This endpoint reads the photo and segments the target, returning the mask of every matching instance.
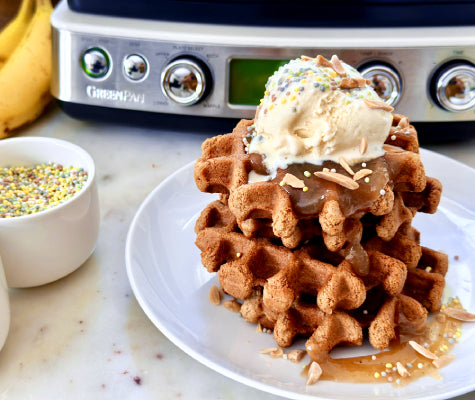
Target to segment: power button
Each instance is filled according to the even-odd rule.
[[[81,66],[84,73],[90,77],[97,79],[105,77],[108,73],[111,67],[111,61],[109,56],[106,51],[98,47],[94,47],[88,49],[82,53],[81,60]]]

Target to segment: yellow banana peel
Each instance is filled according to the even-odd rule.
[[[23,0],[16,15],[0,33],[0,69],[10,56],[17,46],[27,29],[34,14],[34,8],[35,4],[34,0]]]
[[[50,19],[52,9],[51,0],[35,0],[35,9],[27,27],[20,40],[0,70],[0,138],[6,137],[9,132],[33,121],[41,115],[51,98],[50,89],[52,62],[51,28]]]

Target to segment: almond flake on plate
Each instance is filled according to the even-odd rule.
[[[404,367],[402,363],[398,361],[396,364],[396,367],[398,372],[401,377],[406,377],[410,376],[410,374],[408,370]]]
[[[441,368],[449,364],[450,363],[455,359],[455,355],[450,354],[446,354],[431,362],[437,368]]]
[[[213,285],[210,290],[209,293],[209,299],[210,303],[214,305],[218,305],[220,304],[222,299],[222,295],[219,289],[216,285]]]
[[[430,359],[435,360],[438,358],[435,354],[430,351],[418,343],[414,341],[408,341],[409,345],[417,352],[423,356]]]
[[[284,352],[282,348],[279,348],[269,353],[271,357],[276,358],[281,358],[283,356]]]
[[[322,371],[321,367],[317,362],[313,361],[310,365],[308,372],[306,385],[312,385],[316,383],[320,378]]]
[[[297,350],[292,350],[288,353],[287,354],[287,359],[295,363],[296,363],[300,362],[303,358],[305,356],[306,352],[307,351],[303,350],[295,349]]]
[[[447,307],[443,311],[448,317],[456,319],[461,321],[468,322],[475,322],[475,314],[473,314],[461,309],[451,307]]]
[[[283,356],[284,352],[282,348],[272,347],[270,348],[268,348],[260,350],[260,354],[269,354],[271,357],[276,358],[280,358]]]
[[[261,354],[268,354],[272,352],[276,351],[279,349],[276,347],[273,347],[269,348],[263,349],[258,352]]]

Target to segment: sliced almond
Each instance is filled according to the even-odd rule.
[[[353,177],[353,180],[356,181],[357,181],[361,179],[366,177],[367,176],[371,175],[373,171],[370,169],[362,169],[358,171],[357,171]]]
[[[301,188],[305,187],[305,184],[303,180],[298,178],[294,175],[292,174],[286,173],[283,179],[284,182],[290,186],[294,188]]]
[[[363,137],[360,142],[359,149],[361,155],[365,154],[366,150],[367,152],[368,143],[366,137]]]
[[[256,332],[261,333],[263,332],[263,329],[261,324],[259,323],[258,323],[256,328]]]
[[[260,351],[261,354],[268,354],[272,357],[275,358],[279,358],[283,357],[284,353],[283,349],[279,347],[280,348],[274,347],[270,347],[272,348],[268,348],[261,350]]]
[[[321,367],[317,362],[313,361],[310,365],[308,372],[306,385],[312,385],[316,383],[320,378],[322,371]]]
[[[240,312],[241,306],[241,304],[235,300],[228,300],[223,303],[223,306],[229,310],[235,312]]]
[[[317,66],[322,67],[328,67],[333,69],[333,64],[328,60],[324,57],[320,55],[319,54],[316,58],[316,62]]]
[[[453,361],[456,358],[455,355],[450,354],[446,354],[431,362],[437,368],[441,368],[447,365]]]
[[[391,112],[395,109],[383,101],[376,100],[364,99],[364,103],[370,108],[375,109],[380,109],[386,111]]]
[[[333,66],[333,68],[340,76],[344,77],[347,75],[344,67],[337,55],[333,55],[331,58],[331,62]]]
[[[283,356],[284,352],[282,348],[279,348],[274,350],[269,353],[271,357],[276,358],[281,358]]]
[[[220,304],[222,299],[222,295],[219,289],[216,285],[214,285],[210,288],[209,295],[209,299],[210,303],[214,305],[218,305]]]
[[[414,341],[408,341],[409,345],[417,352],[423,356],[430,359],[435,360],[438,358],[435,354],[430,351],[418,343]]]
[[[351,175],[352,175],[356,174],[354,172],[350,166],[347,162],[343,157],[339,157],[339,162],[342,167]]]
[[[366,85],[366,80],[361,78],[342,78],[340,83],[339,86],[341,89],[345,89],[364,88]]]
[[[305,356],[306,352],[305,350],[300,350],[296,349],[298,350],[292,350],[288,353],[287,354],[287,359],[295,363],[296,363],[300,362],[303,358]]]
[[[353,179],[341,174],[321,171],[318,171],[314,173],[314,175],[320,178],[331,181],[351,190],[353,190],[358,189],[359,185],[358,183],[353,180]]]
[[[330,169],[325,167],[321,170],[324,172],[330,172]]]
[[[402,117],[404,118],[401,118],[398,124],[398,125],[401,129],[405,129],[405,128],[409,127],[409,121],[407,117]]]
[[[461,321],[468,322],[475,322],[475,314],[473,314],[461,309],[451,307],[447,307],[443,311],[448,317],[456,319]]]
[[[301,60],[306,61],[308,61],[312,59],[313,58],[305,55],[303,55],[299,58],[301,58]]]
[[[410,374],[408,370],[404,367],[402,363],[398,361],[396,364],[396,367],[398,372],[401,377],[406,377],[410,376]]]
[[[401,153],[405,151],[404,149],[400,147],[387,144],[385,144],[383,145],[383,149],[385,152],[394,153]]]
[[[269,353],[274,352],[278,350],[278,348],[276,347],[273,347],[269,348],[263,349],[259,351],[262,354],[271,354]]]

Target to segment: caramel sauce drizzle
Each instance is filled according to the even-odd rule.
[[[276,176],[272,181],[277,184],[283,181],[286,174],[291,174],[305,182],[306,190],[288,185],[282,185],[283,189],[287,191],[291,199],[295,211],[300,218],[304,219],[317,214],[321,211],[326,201],[331,200],[338,201],[341,211],[347,219],[359,220],[364,214],[370,210],[375,201],[379,198],[384,187],[389,183],[392,188],[392,180],[398,174],[401,167],[393,158],[382,156],[364,163],[355,164],[351,167],[356,175],[361,170],[372,170],[371,174],[362,179],[358,180],[359,187],[353,190],[314,175],[315,171],[329,170],[353,178],[340,163],[325,161],[320,165],[306,163],[289,165],[287,169],[279,169]],[[355,272],[363,276],[369,272],[369,261],[367,255],[360,242],[362,237],[352,233],[353,225],[348,223],[347,233],[348,243],[340,253],[351,263]],[[262,156],[255,154],[251,154],[251,162],[254,172],[265,175],[267,173],[262,161]]]
[[[390,182],[400,169],[400,165],[396,165],[394,160],[386,160],[385,155],[362,164],[356,164],[351,167],[355,173],[363,169],[369,169],[373,171],[366,182],[364,179],[358,180],[359,188],[354,190],[349,189],[337,184],[313,175],[314,172],[326,169],[353,178],[338,162],[325,161],[320,165],[306,163],[289,165],[287,169],[279,169],[276,176],[272,181],[279,184],[287,173],[291,174],[303,180],[308,188],[306,192],[288,185],[282,186],[290,195],[296,213],[302,218],[320,212],[325,202],[331,199],[338,201],[342,212],[348,218],[368,211],[374,202],[380,195],[380,191]],[[251,154],[252,169],[258,174],[266,175],[266,171],[260,155]],[[304,171],[309,171],[312,175],[306,178]]]
[[[329,380],[339,382],[380,383],[391,383],[396,386],[401,387],[419,378],[426,376],[431,376],[437,379],[442,379],[438,368],[433,364],[433,360],[424,357],[413,349],[408,342],[413,339],[439,357],[447,356],[461,335],[461,322],[446,316],[442,311],[434,314],[422,333],[401,333],[400,343],[394,343],[389,349],[374,355],[337,359],[329,357],[326,361],[320,364],[323,372],[319,380]],[[398,361],[409,371],[409,376],[402,376],[397,369]],[[460,303],[456,300],[456,304],[451,302],[451,306],[461,308]],[[302,373],[306,378],[308,370],[308,365]]]

